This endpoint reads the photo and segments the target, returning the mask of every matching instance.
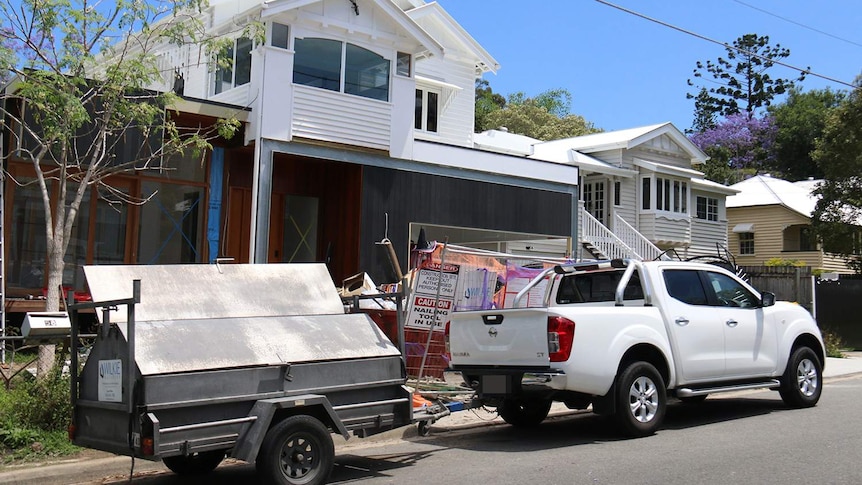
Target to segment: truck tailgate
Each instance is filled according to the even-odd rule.
[[[549,366],[547,323],[548,314],[546,308],[528,308],[467,312],[456,312],[450,315],[449,337],[452,367],[456,369],[462,366],[527,367],[544,368]]]

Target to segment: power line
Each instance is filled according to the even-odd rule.
[[[847,82],[811,71],[810,69],[804,69],[784,62],[779,60],[769,58],[748,50],[736,47],[727,43],[716,40],[697,33],[645,15],[635,11],[625,8],[604,0],[595,0],[597,2],[641,18],[689,35],[724,47],[729,49],[733,49],[750,56],[795,70],[799,72],[855,89],[858,87]]]
[[[734,2],[782,20],[787,22],[824,35],[856,46],[862,47],[862,43],[858,43],[854,41],[832,34],[793,20],[776,14],[769,11],[747,3],[740,0],[733,0]]]

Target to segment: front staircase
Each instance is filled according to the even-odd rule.
[[[614,214],[613,225],[613,230],[606,226],[592,215],[581,205],[579,209],[579,242],[584,251],[596,260],[619,259],[651,260],[659,258],[662,254],[661,250],[618,215]]]

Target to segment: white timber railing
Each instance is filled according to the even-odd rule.
[[[641,260],[645,259],[591,214],[581,205],[579,208],[579,234],[580,242],[590,244],[603,254],[603,256],[609,259],[622,259],[626,258]]]
[[[617,214],[614,214],[613,233],[637,254],[641,260],[653,260],[659,258],[662,254],[662,250],[656,246],[648,239]]]

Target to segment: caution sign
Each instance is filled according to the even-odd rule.
[[[459,265],[449,264],[441,265],[435,262],[425,262],[418,272],[405,326],[409,328],[426,329],[432,328],[436,331],[443,331],[445,323],[454,305],[460,267]],[[438,283],[440,288],[438,301]],[[436,305],[436,323],[434,319]]]

